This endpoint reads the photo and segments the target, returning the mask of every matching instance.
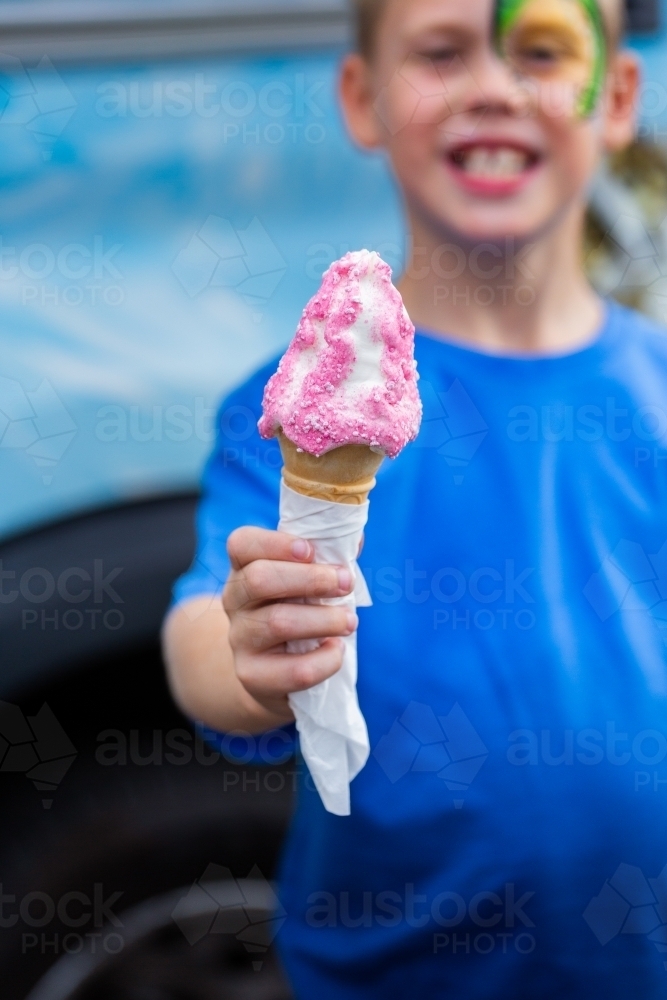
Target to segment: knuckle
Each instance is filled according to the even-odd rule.
[[[243,577],[248,595],[251,599],[255,599],[264,595],[266,591],[268,583],[268,574],[266,566],[260,561],[255,561],[247,565],[243,571]]]
[[[329,643],[326,649],[321,648],[309,654],[303,654],[293,663],[292,672],[293,690],[304,690],[316,685],[339,670],[343,659],[343,652],[342,645],[336,644],[333,648]]]
[[[290,611],[285,605],[276,604],[271,607],[268,613],[267,620],[267,627],[270,634],[274,637],[281,640],[289,638],[293,629]]]
[[[233,605],[233,592],[235,584],[234,578],[230,577],[224,585],[222,593],[222,604],[224,609],[228,614],[231,617]]]
[[[343,643],[337,642],[334,648],[330,650],[330,662],[333,668],[331,672],[334,673],[338,671],[342,665],[343,661],[344,653]]]
[[[317,671],[314,663],[312,657],[303,655],[295,664],[293,670],[293,678],[294,690],[302,690],[307,689],[313,686],[317,683]]]
[[[240,655],[235,658],[235,671],[238,679],[245,688],[251,693],[255,686],[256,677],[252,657]]]
[[[254,556],[257,557],[262,550],[261,529],[247,525],[234,529],[228,537],[227,544],[227,550],[231,560],[237,563],[244,561]]]
[[[233,572],[228,579],[223,590],[222,599],[223,608],[231,619],[237,608],[248,602],[248,595],[245,580],[242,574]]]
[[[247,529],[243,527],[240,527],[232,531],[228,537],[227,542],[227,551],[230,557],[234,558],[239,554],[243,546],[244,539]]]
[[[229,629],[228,638],[229,643],[233,651],[236,651],[242,647],[243,643],[242,641],[245,630],[243,623],[239,621],[239,617],[235,615],[231,620]]]
[[[236,674],[239,682],[248,693],[252,694],[254,689],[252,672],[248,670],[243,662],[239,662],[236,667]]]
[[[258,650],[262,648],[265,629],[252,613],[245,613],[237,612],[230,628],[230,645],[234,648],[239,649],[243,648],[247,651]]]

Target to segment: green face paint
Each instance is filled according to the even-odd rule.
[[[575,90],[575,112],[582,117],[591,114],[595,108],[603,86],[606,61],[606,43],[603,22],[596,0],[497,0],[495,30],[498,49],[520,75],[559,85],[569,85]]]

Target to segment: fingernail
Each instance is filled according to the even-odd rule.
[[[358,616],[354,612],[348,611],[346,616],[347,620],[347,628],[350,633],[354,632],[358,626]]]
[[[337,572],[339,589],[347,592],[350,590],[352,581],[350,571],[344,567],[338,567]]]
[[[298,559],[305,559],[309,557],[311,552],[311,546],[306,540],[298,539],[292,543],[291,550],[294,557]]]

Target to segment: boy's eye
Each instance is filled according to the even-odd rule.
[[[563,49],[555,46],[542,45],[540,46],[536,45],[519,50],[516,54],[519,60],[539,64],[546,66],[551,65],[568,54]]]
[[[542,86],[555,87],[554,93],[571,94],[576,101],[577,113],[589,114],[599,94],[605,48],[596,0],[497,0],[496,38],[499,54],[508,61],[513,71],[522,77],[531,77]]]
[[[545,61],[557,58],[559,54],[562,54],[562,50],[559,51],[555,46],[544,45],[540,46],[535,45],[524,50],[523,55],[528,58]]]
[[[509,55],[519,67],[538,70],[552,69],[572,60],[584,60],[585,39],[577,38],[571,31],[555,28],[551,30],[527,31],[518,33],[518,37],[510,40]]]
[[[454,48],[448,49],[441,49],[434,52],[430,53],[430,58],[436,62],[441,62],[450,61],[456,56],[457,52]]]
[[[459,54],[459,50],[454,47],[442,47],[435,49],[426,49],[417,53],[420,57],[438,65],[446,65],[452,62]]]

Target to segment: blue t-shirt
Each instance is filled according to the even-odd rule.
[[[344,818],[327,814],[310,782],[303,779],[280,876],[287,920],[276,938],[299,1000],[464,997],[468,1000],[661,997],[667,995],[667,342],[664,332],[628,310],[609,304],[603,329],[590,347],[556,358],[490,356],[421,332],[415,342],[425,416],[418,439],[378,472],[361,561],[375,604],[360,611],[358,693],[371,738],[371,758],[352,785],[352,815]],[[280,459],[277,444],[259,439],[255,425],[271,363],[226,399],[220,411],[218,444],[205,472],[197,562],[176,587],[176,600],[220,590],[228,571],[224,540],[237,525],[277,526]]]

